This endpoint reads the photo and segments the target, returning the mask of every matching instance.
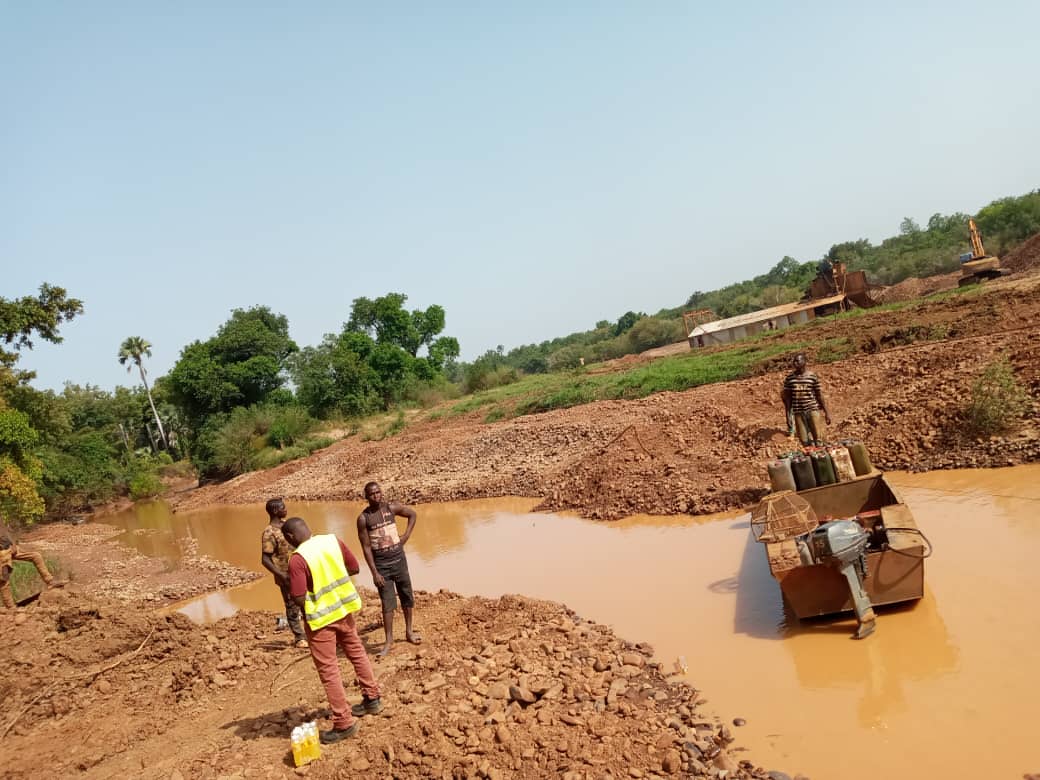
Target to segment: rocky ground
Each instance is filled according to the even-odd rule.
[[[760,497],[768,486],[764,461],[789,447],[779,393],[790,357],[783,357],[759,366],[759,376],[631,401],[607,401],[486,424],[483,411],[411,424],[402,433],[382,441],[363,441],[353,436],[305,459],[179,495],[181,510],[216,503],[260,502],[274,494],[297,500],[361,500],[361,486],[370,479],[382,481],[385,493],[408,503],[513,495],[542,498],[541,509],[569,509],[591,518],[611,519],[630,514],[708,513],[744,506]],[[1035,400],[1040,398],[1040,276],[984,284],[969,293],[896,310],[866,311],[860,316],[819,320],[809,327],[775,334],[767,342],[805,349],[811,359],[826,353],[844,358],[817,366],[834,422],[830,438],[862,438],[877,465],[887,469],[922,469],[973,466],[1002,466],[1040,459],[1040,434],[1036,403],[1024,423],[1002,437],[980,440],[964,434],[964,411],[973,381],[988,363],[1005,356]]]
[[[164,779],[274,777],[346,778],[350,777],[451,778],[555,777],[578,778],[672,776],[743,778],[787,777],[754,765],[735,744],[739,719],[727,724],[704,710],[698,692],[685,684],[670,682],[647,646],[621,641],[609,628],[585,620],[559,605],[513,596],[493,600],[460,597],[449,593],[418,593],[426,641],[419,647],[401,643],[375,666],[387,709],[363,720],[358,738],[326,748],[321,761],[295,770],[288,747],[291,728],[314,718],[327,725],[324,693],[306,652],[290,649],[286,632],[273,633],[274,614],[247,612],[202,628],[176,613],[128,607],[74,583],[48,593],[16,615],[1,615],[0,737],[3,741],[5,778],[132,777]],[[378,602],[369,592],[358,623],[372,650],[382,640]],[[353,700],[361,699],[351,672],[344,677]]]

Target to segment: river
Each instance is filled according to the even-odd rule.
[[[626,639],[651,642],[667,669],[681,655],[689,665],[689,681],[709,699],[708,709],[728,717],[743,716],[748,725],[733,731],[756,763],[818,778],[1017,777],[1040,768],[1033,716],[1040,698],[1040,677],[1034,665],[1040,634],[1034,597],[1040,590],[1040,464],[1006,469],[890,474],[937,551],[926,563],[926,597],[909,607],[881,610],[876,633],[864,641],[851,641],[852,619],[801,624],[786,615],[760,545],[751,540],[747,515],[633,517],[609,525],[564,515],[531,513],[533,499],[500,499],[424,505],[407,551],[416,588],[489,596],[517,593],[564,602],[584,616],[611,625]],[[128,530],[121,538],[144,553],[176,561],[178,536],[195,536],[201,553],[259,572],[259,537],[267,518],[261,506],[221,506],[185,514],[173,514],[159,501],[105,519]],[[261,581],[194,600],[180,609],[196,621],[212,621],[242,609],[280,609],[280,596],[268,577]],[[316,531],[335,531],[357,551],[354,523],[360,504],[288,502],[290,513],[305,517]],[[415,618],[421,629],[421,600]],[[365,569],[360,581],[371,585]]]

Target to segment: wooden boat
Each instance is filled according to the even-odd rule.
[[[923,594],[924,559],[931,548],[917,527],[910,511],[897,491],[879,471],[844,482],[810,489],[790,494],[807,502],[814,512],[817,524],[839,519],[854,520],[870,534],[865,556],[866,577],[863,586],[872,606],[895,604],[920,599]],[[769,533],[755,535],[764,544],[770,569],[779,584],[785,599],[799,619],[853,611],[853,602],[849,582],[835,566],[818,563],[806,563],[794,533]],[[808,525],[796,530],[801,534],[812,528],[811,519]]]

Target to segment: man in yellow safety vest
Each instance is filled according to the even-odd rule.
[[[289,590],[291,598],[303,610],[306,636],[313,661],[326,692],[333,717],[331,730],[319,733],[322,744],[330,744],[355,735],[359,726],[354,717],[381,712],[380,690],[367,654],[357,631],[354,614],[361,609],[361,599],[350,577],[361,570],[357,559],[340,539],[333,534],[313,535],[302,517],[293,517],[283,523],[282,532],[288,542],[297,548],[289,560]],[[349,707],[336,654],[338,645],[353,665],[363,693],[362,703]]]

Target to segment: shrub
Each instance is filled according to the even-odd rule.
[[[268,443],[279,448],[283,448],[295,444],[298,439],[314,428],[314,422],[306,410],[299,406],[287,406],[275,409],[271,416],[267,435]]]
[[[466,394],[470,394],[487,390],[497,387],[510,384],[518,381],[519,375],[516,369],[503,365],[492,367],[475,365],[467,369],[463,385],[463,390]]]
[[[1001,358],[987,366],[972,386],[971,394],[966,413],[967,423],[972,433],[979,435],[992,435],[1008,430],[1027,413],[1031,402],[1028,394],[1015,377],[1012,367],[1006,358]]]
[[[137,500],[149,498],[153,498],[161,494],[163,490],[163,484],[157,473],[151,470],[143,469],[131,474],[128,481],[128,488],[131,499]]]
[[[255,456],[263,447],[267,439],[268,426],[265,419],[258,416],[251,409],[241,408],[233,412],[227,422],[217,430],[213,438],[213,465],[217,471],[227,475],[236,475],[255,468]]]
[[[422,381],[414,380],[407,383],[403,397],[404,401],[415,404],[424,409],[436,406],[446,401],[458,398],[461,393],[459,386],[449,381],[443,375],[439,375],[430,381]]]
[[[681,321],[654,317],[646,317],[637,321],[627,333],[627,337],[631,346],[631,350],[638,353],[653,348],[667,345],[682,340],[684,336],[684,329]]]

